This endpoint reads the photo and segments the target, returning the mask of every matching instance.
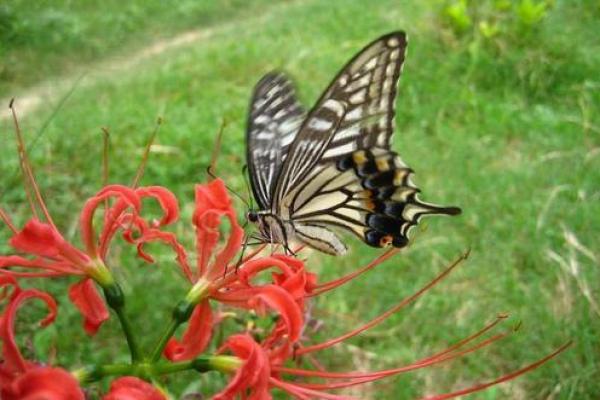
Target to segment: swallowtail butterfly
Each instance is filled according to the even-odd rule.
[[[269,73],[260,80],[254,89],[247,126],[247,159],[252,191],[260,209],[250,211],[246,218],[258,226],[259,234],[255,237],[262,242],[283,244],[289,251],[288,242],[298,242],[332,255],[343,254],[348,249],[333,230],[340,228],[350,231],[373,247],[404,247],[408,242],[408,232],[425,215],[438,214],[455,215],[461,213],[457,207],[442,207],[421,201],[418,197],[419,190],[411,180],[412,171],[390,147],[394,126],[396,92],[407,45],[405,32],[393,32],[378,38],[353,57],[340,71],[311,110],[307,113],[296,98],[294,88],[290,80],[280,73]]]

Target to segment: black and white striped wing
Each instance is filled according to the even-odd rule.
[[[275,200],[280,201],[317,166],[342,158],[359,149],[377,146],[388,149],[394,128],[395,102],[398,80],[405,55],[406,39],[404,32],[394,32],[377,39],[362,50],[341,70],[306,118],[289,152],[290,156],[284,166],[277,184]]]
[[[418,223],[421,216],[428,214],[455,214],[461,211],[453,207],[440,207],[420,201],[417,197],[418,190],[410,179],[411,171],[389,147],[394,128],[395,102],[398,81],[405,55],[406,39],[404,32],[395,32],[377,39],[361,51],[343,68],[307,117],[291,147],[277,183],[273,211],[293,223],[297,237],[311,246],[330,254],[345,253],[345,246],[329,227],[341,227],[354,233],[368,244],[378,247],[390,245],[401,247],[407,245],[409,229]]]
[[[272,72],[264,76],[256,85],[250,106],[249,117],[247,124],[247,159],[252,189],[260,209],[270,209],[276,180],[288,153],[289,148],[297,134],[306,114],[295,95],[295,90],[291,81],[281,73]]]

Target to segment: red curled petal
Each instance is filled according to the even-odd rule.
[[[218,226],[220,222],[220,213],[209,211],[204,213],[201,217],[194,218],[196,237],[197,271],[198,276],[205,276],[210,258],[220,238],[220,234],[218,230]]]
[[[196,185],[196,213],[201,213],[206,210],[212,209],[216,210],[227,211],[231,208],[232,204],[225,185],[221,179],[216,179],[204,185]]]
[[[12,300],[21,290],[18,285],[17,281],[14,276],[8,275],[0,275],[0,289],[3,289],[0,293],[0,299],[9,298]],[[6,286],[12,286],[12,291],[9,295],[5,289]]]
[[[207,184],[196,186],[196,207],[193,218],[193,222],[196,228],[197,234],[198,267],[200,275],[205,276],[210,280],[222,275],[227,265],[239,251],[243,240],[244,232],[238,223],[234,209],[226,187],[222,180],[216,179]],[[230,233],[226,244],[216,257],[213,268],[206,276],[208,261],[213,252],[219,238],[218,227],[221,215],[226,215],[230,223]]]
[[[155,387],[149,383],[135,377],[125,376],[127,377],[122,377],[112,382],[109,391],[102,399],[105,400],[166,400],[166,397]]]
[[[251,260],[244,263],[240,266],[237,275],[237,279],[243,283],[249,286],[249,280],[265,269],[272,268],[276,268],[280,270],[283,275],[287,276],[294,273],[284,261],[274,256],[264,257]]]
[[[34,289],[30,289],[21,291],[16,284],[10,283],[7,284],[13,284],[16,289],[0,320],[0,339],[2,339],[2,354],[3,362],[1,365],[3,373],[12,374],[20,374],[26,371],[29,364],[22,356],[16,343],[14,335],[14,326],[16,313],[20,306],[27,300],[33,298],[37,298],[43,300],[47,305],[49,310],[47,315],[41,322],[41,326],[46,326],[55,320],[57,309],[56,301],[48,294]]]
[[[159,222],[158,226],[168,225],[176,221],[179,216],[179,208],[177,199],[173,193],[164,187],[158,186],[152,186],[148,187],[144,187],[136,189],[136,193],[141,197],[150,197],[156,199],[159,203],[163,211],[163,216]]]
[[[94,196],[86,201],[80,216],[80,226],[82,241],[85,245],[86,251],[91,257],[97,257],[98,255],[96,240],[93,225],[93,217],[97,207],[110,197],[114,197],[119,198],[120,202],[113,208],[117,208],[122,213],[127,207],[131,207],[138,213],[141,206],[140,200],[134,189],[121,185],[107,185]],[[117,219],[118,215],[113,217]]]
[[[291,295],[283,289],[274,285],[268,285],[261,288],[255,299],[265,302],[270,308],[275,309],[283,319],[288,329],[289,340],[292,342],[296,342],[300,336],[303,324],[302,311]]]
[[[213,280],[223,275],[227,266],[240,250],[244,239],[244,231],[237,221],[236,214],[232,210],[226,214],[231,226],[228,240],[225,246],[217,256],[215,259],[214,265],[209,274],[208,279]]]
[[[97,331],[102,323],[109,318],[109,313],[103,300],[91,279],[87,278],[69,287],[69,298],[80,312],[84,318],[84,329],[88,335],[94,335]]]
[[[184,247],[178,240],[175,234],[171,232],[165,232],[155,228],[144,228],[140,237],[132,241],[137,245],[138,254],[141,258],[150,263],[154,263],[154,259],[149,254],[145,252],[143,246],[149,242],[156,242],[156,241],[164,243],[171,247],[175,253],[177,262],[181,268],[182,271],[188,280],[192,281],[192,272],[188,262],[188,259],[186,251]]]
[[[286,265],[294,271],[304,270],[305,266],[304,263],[301,259],[287,255],[283,254],[273,254],[272,257],[279,260],[283,261]]]
[[[0,391],[0,397],[4,400],[84,400],[85,396],[77,380],[68,372],[60,368],[42,367],[34,367],[16,378],[10,385],[3,387]]]
[[[224,302],[235,306],[254,309],[259,314],[264,312],[265,305],[272,309],[276,310],[282,318],[287,328],[287,333],[291,342],[296,342],[300,336],[303,324],[303,318],[301,309],[290,293],[280,287],[273,285],[267,285],[254,288],[237,290],[229,292],[216,294],[212,296],[215,300]]]
[[[181,342],[173,338],[170,339],[164,351],[164,356],[171,361],[178,361],[191,360],[200,354],[208,345],[212,336],[212,332],[214,323],[212,311],[208,300],[206,300],[195,307],[183,336]]]
[[[10,245],[17,250],[26,253],[36,255],[41,257],[56,258],[60,255],[59,246],[59,242],[62,238],[55,229],[49,224],[41,222],[36,219],[30,219],[25,225],[22,230],[13,236],[10,240]]]
[[[230,336],[220,350],[229,350],[236,356],[244,360],[244,364],[239,368],[234,376],[226,387],[220,392],[213,397],[213,400],[227,400],[232,399],[237,395],[245,395],[247,391],[250,391],[250,395],[244,398],[255,400],[267,400],[272,398],[269,392],[270,365],[268,356],[258,343],[255,342],[253,338],[248,335],[242,334]]]
[[[230,204],[230,200],[227,195],[226,189],[222,181],[216,180],[206,185],[195,185],[195,210],[192,219],[196,232],[196,250],[198,258],[198,272],[199,276],[204,276],[206,272],[209,261],[220,237],[218,228],[221,216],[226,211],[219,207]]]

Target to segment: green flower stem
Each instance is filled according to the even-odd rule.
[[[188,321],[194,309],[194,305],[187,300],[183,300],[177,305],[173,311],[171,320],[165,331],[155,346],[150,358],[151,363],[159,360],[169,340],[173,335],[178,327],[182,324]]]
[[[132,362],[134,362],[140,359],[140,352],[138,344],[133,332],[130,321],[127,317],[124,312],[124,308],[122,307],[114,309],[117,315],[124,333],[126,337],[127,343],[130,351]]]
[[[165,331],[155,346],[150,358],[151,361],[155,362],[159,360],[164,349],[169,340],[173,335],[181,323],[173,318],[167,327]]]
[[[85,383],[90,383],[98,381],[107,376],[135,376],[144,379],[189,370],[195,370],[200,373],[215,370],[226,373],[230,373],[236,370],[243,362],[236,357],[230,356],[202,356],[193,360],[173,363],[163,361],[155,363],[147,363],[143,362],[139,363],[129,364],[122,363],[118,364],[109,364],[84,368],[73,372],[80,382]]]
[[[116,282],[113,282],[109,285],[103,287],[104,295],[109,306],[114,310],[118,317],[120,324],[125,335],[130,352],[132,361],[133,362],[140,360],[140,351],[130,322],[125,313],[125,298],[121,288]]]

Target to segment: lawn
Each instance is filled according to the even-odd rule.
[[[345,331],[377,315],[420,288],[460,254],[471,249],[470,259],[440,285],[380,326],[328,352],[321,361],[335,371],[391,368],[427,355],[470,334],[502,312],[511,314],[507,326],[520,326],[517,333],[486,351],[446,364],[378,382],[352,394],[369,399],[413,398],[457,389],[507,373],[540,358],[571,339],[575,344],[557,359],[513,381],[470,397],[476,399],[597,399],[600,395],[600,235],[600,78],[600,38],[597,33],[600,5],[596,2],[550,1],[545,9],[534,9],[542,1],[487,2],[430,2],[381,0],[376,2],[302,0],[275,4],[264,1],[181,2],[180,8],[142,2],[109,2],[104,10],[55,1],[29,8],[25,1],[0,6],[1,49],[0,98],[14,97],[30,150],[30,157],[51,211],[63,231],[75,239],[80,206],[102,185],[102,126],[110,130],[110,182],[130,184],[158,116],[163,119],[142,183],[167,186],[181,199],[183,217],[175,230],[192,238],[193,184],[204,181],[218,127],[226,121],[217,173],[239,192],[246,193],[243,176],[245,123],[252,86],[268,71],[281,68],[295,78],[303,104],[312,105],[343,63],[369,41],[386,32],[401,29],[409,34],[409,48],[398,97],[394,148],[414,170],[425,200],[462,207],[461,217],[430,219],[419,231],[413,245],[362,278],[317,300],[315,311],[324,324],[322,338]],[[59,364],[76,367],[92,363],[127,360],[116,318],[112,318],[93,340],[86,340],[78,315],[68,304],[64,280],[43,283],[61,302],[59,321],[48,329],[38,330],[24,319],[20,332],[26,332],[28,349],[39,357],[55,353]],[[158,266],[129,261],[132,250],[125,247],[113,260],[129,262],[114,268],[130,298],[129,311],[149,344],[173,304],[183,295],[185,285],[175,270],[169,250],[155,246]],[[2,119],[1,204],[19,225],[30,217],[20,181],[9,119]],[[350,238],[351,255],[339,258],[311,253],[307,263],[327,280],[366,263],[380,253]],[[200,387],[219,387],[219,375],[186,375],[169,381],[177,394]],[[27,107],[19,100],[43,88],[35,107]],[[0,227],[0,248],[6,253],[9,230]],[[188,29],[200,30],[183,41],[170,40]],[[239,214],[242,219],[246,207],[239,201]]]

